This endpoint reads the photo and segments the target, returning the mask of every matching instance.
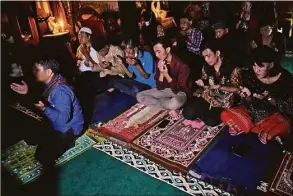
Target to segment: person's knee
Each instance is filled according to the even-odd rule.
[[[181,99],[176,98],[172,98],[168,104],[166,105],[166,109],[173,110],[177,110],[179,109],[183,106],[186,101]]]
[[[142,92],[138,92],[136,95],[136,98],[139,103],[144,103],[146,98],[145,92],[144,91],[140,91]]]

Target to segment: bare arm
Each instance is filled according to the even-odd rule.
[[[238,94],[240,90],[241,89],[237,87],[227,86],[221,86],[220,85],[219,90],[228,92]]]
[[[137,69],[142,76],[146,79],[148,79],[150,76],[150,74],[146,73],[141,64],[139,62],[136,66]]]

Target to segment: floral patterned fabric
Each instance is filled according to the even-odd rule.
[[[225,61],[223,61],[223,63],[219,71],[220,72],[216,72],[213,67],[212,67],[208,65],[204,65],[202,69],[202,75],[201,79],[202,79],[205,85],[209,85],[209,79],[213,80],[216,85],[219,84],[223,86],[230,86],[237,87],[241,85],[242,84],[241,73],[241,68],[235,67],[232,66],[229,62]],[[231,106],[234,102],[234,95],[231,93],[223,91],[221,91],[217,89],[215,90],[207,88],[203,88],[205,89],[199,89],[198,92],[201,96],[202,97],[214,107],[220,107],[227,108]]]

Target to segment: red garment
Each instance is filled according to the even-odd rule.
[[[172,57],[170,65],[169,64],[168,69],[171,79],[172,77],[172,81],[170,83],[164,78],[163,82],[159,81],[160,72],[157,66],[156,69],[156,73],[155,78],[158,90],[162,90],[166,88],[171,88],[172,92],[176,94],[180,91],[184,92],[188,94],[190,93],[190,91],[188,87],[189,77],[190,72],[189,67],[180,60],[177,56],[173,55],[172,56]]]
[[[267,133],[268,135],[268,139],[271,139],[279,135],[281,136],[286,134],[290,129],[290,120],[282,115],[282,114],[278,112],[274,113],[267,117],[255,123],[252,120],[250,116],[246,107],[244,106],[238,106],[240,107],[235,107],[228,109],[227,109],[221,113],[221,118],[222,122],[230,127],[234,127],[236,126],[242,131],[246,133],[251,132],[260,133],[258,134]]]

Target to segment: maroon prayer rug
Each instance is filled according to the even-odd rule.
[[[167,111],[156,108],[152,108],[145,106],[141,104],[137,104],[131,107],[131,108],[114,119],[110,121],[98,129],[102,132],[103,135],[107,136],[111,136],[113,137],[129,143],[143,132],[147,130],[153,126],[168,115]]]
[[[293,184],[292,180],[293,162],[293,157],[292,153],[288,152],[287,151],[283,159],[270,187],[270,191],[279,195],[290,196],[292,196],[293,194]]]
[[[161,164],[168,169],[173,170],[184,173],[187,173],[188,169],[191,165],[208,146],[219,133],[223,126],[221,125],[212,128],[212,127],[205,126],[199,129],[192,128],[191,126],[186,126],[182,123],[184,119],[182,115],[177,116],[179,117],[173,118],[169,116],[153,127],[136,139],[131,143],[131,147],[139,152]]]

